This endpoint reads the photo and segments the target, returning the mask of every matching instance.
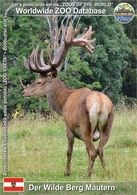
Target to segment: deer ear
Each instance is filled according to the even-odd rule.
[[[50,78],[54,78],[57,77],[57,70],[55,70],[47,74]]]
[[[57,78],[57,70],[56,69],[51,73],[53,75],[51,76],[55,78],[56,76]]]

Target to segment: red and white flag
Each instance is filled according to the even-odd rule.
[[[24,178],[15,178],[11,177],[13,178],[3,178],[3,191],[6,192],[24,192]]]

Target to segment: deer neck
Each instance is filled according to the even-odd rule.
[[[60,115],[62,115],[62,111],[67,99],[69,96],[74,90],[69,88],[62,82],[57,78],[55,78],[52,83],[50,89],[46,95],[47,99],[48,99],[49,105],[52,109]]]

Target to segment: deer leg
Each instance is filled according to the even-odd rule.
[[[89,160],[89,164],[86,177],[90,177],[90,176],[93,171],[93,167],[96,156],[96,151],[94,146],[88,146],[90,147],[86,147],[88,152]]]
[[[87,151],[89,159],[89,164],[86,177],[89,177],[91,175],[94,163],[96,156],[96,151],[91,137],[91,133],[90,132],[86,133],[84,136],[83,134],[83,139],[86,146]]]
[[[96,151],[96,154],[99,155],[100,159],[103,169],[105,169],[106,166],[104,160],[104,145],[107,143],[109,136],[106,132],[101,132],[100,135],[100,141],[98,147]]]
[[[92,154],[90,151],[86,146],[87,154],[88,152],[89,163],[87,172],[86,177],[86,178],[90,177],[91,173],[93,173],[93,167],[95,159],[97,155],[96,156],[96,152],[94,153],[93,154],[93,150],[96,151],[94,149],[96,148],[93,149],[92,147]]]
[[[64,174],[65,176],[69,176],[71,173],[70,167],[71,163],[71,159],[73,150],[74,140],[74,136],[71,132],[67,126],[66,133],[68,141],[67,157],[66,172]]]
[[[99,155],[103,169],[105,169],[106,166],[104,160],[104,147],[108,140],[110,135],[110,130],[112,125],[113,117],[114,114],[113,111],[112,111],[109,117],[105,126],[101,132],[100,130],[100,141],[96,151],[96,155]]]

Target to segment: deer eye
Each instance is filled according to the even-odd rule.
[[[41,83],[41,81],[40,81],[36,84],[40,85]]]

